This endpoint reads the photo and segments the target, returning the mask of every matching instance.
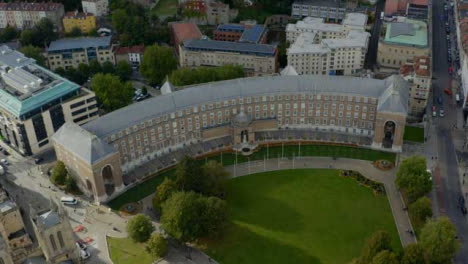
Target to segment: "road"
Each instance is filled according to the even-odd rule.
[[[445,27],[445,22],[441,18],[444,13],[443,1],[432,1],[433,7],[432,25],[433,39],[433,75],[435,78],[433,81],[433,101],[428,103],[428,110],[435,104],[439,110],[442,106],[445,112],[445,118],[436,117],[431,122],[431,136],[427,145],[431,156],[437,157],[437,160],[432,161],[434,168],[434,176],[435,188],[433,194],[434,211],[436,215],[445,215],[449,217],[456,227],[458,236],[462,245],[455,259],[455,263],[468,263],[468,249],[467,222],[460,209],[456,204],[461,193],[459,179],[457,158],[453,141],[453,134],[454,126],[457,122],[457,116],[462,109],[456,106],[454,98],[444,94],[444,90],[449,84],[451,78],[448,72],[449,65],[447,61],[447,45]],[[442,97],[443,101],[442,105],[436,103],[436,97]]]
[[[380,15],[384,8],[385,0],[378,0],[377,5],[376,3],[375,18],[374,25],[372,29],[371,36],[368,47],[368,52],[366,58],[366,68],[369,69],[373,70],[376,64],[377,52],[378,44],[380,29],[382,22],[380,18]]]

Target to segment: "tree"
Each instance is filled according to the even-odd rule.
[[[419,244],[411,244],[404,248],[404,253],[401,262],[401,264],[423,264],[425,263],[424,254],[423,250]]]
[[[137,242],[144,242],[148,240],[154,230],[151,220],[149,217],[143,214],[137,214],[136,216],[131,219],[128,223],[126,228],[130,238],[134,241]]]
[[[120,108],[126,106],[132,102],[132,97],[134,92],[132,87],[129,82],[122,83],[117,76],[109,74],[97,73],[99,74],[94,75],[91,81],[91,88],[95,93],[98,100],[106,111],[112,111]]]
[[[174,70],[177,68],[177,62],[174,56],[172,49],[170,47],[166,47],[155,45],[147,47],[143,55],[144,59],[140,66],[140,73],[149,81],[151,85],[161,84],[164,78]]]
[[[229,174],[224,168],[221,163],[216,161],[212,160],[202,166],[203,175],[206,180],[207,186],[204,187],[203,194],[210,196],[224,197],[225,193],[225,188],[226,184]]]
[[[167,243],[165,239],[159,234],[153,234],[147,242],[145,249],[148,253],[152,256],[153,260],[157,260],[162,257],[167,253]]]
[[[30,45],[35,44],[36,36],[35,32],[31,31],[33,30],[25,29],[27,30],[23,30],[20,35],[20,42],[23,46],[28,45]]]
[[[113,10],[111,17],[112,24],[114,28],[118,33],[122,33],[127,29],[127,25],[130,23],[129,19],[130,19],[125,10],[123,9],[118,9],[114,11]]]
[[[437,220],[429,219],[424,226],[421,231],[419,242],[424,253],[425,259],[428,264],[439,264],[450,263],[456,252],[459,247],[459,244],[455,237],[456,233],[455,229],[453,225],[447,217],[441,217]]]
[[[407,196],[408,200],[412,202],[425,195],[432,190],[432,182],[430,178],[430,173],[426,171],[426,161],[424,157],[420,156],[414,156],[404,160],[402,163],[401,163],[397,173],[397,177],[396,182],[399,188],[405,189]]]
[[[227,205],[225,201],[215,197],[208,198],[194,192],[175,192],[161,206],[162,210],[161,223],[165,231],[178,240],[184,242],[192,241],[199,238],[217,235],[223,228],[227,221]]]
[[[175,174],[176,178],[175,182],[178,187],[178,189],[186,191],[193,191],[199,193],[203,193],[204,188],[206,184],[200,164],[198,163],[192,158],[186,155],[179,163],[176,168]]]
[[[399,262],[398,258],[395,253],[392,252],[388,250],[382,250],[384,251],[380,251],[374,258],[373,257],[372,264],[399,264]]]
[[[15,28],[8,25],[7,26],[2,32],[1,30],[0,37],[0,42],[8,42],[18,37],[19,33]]]
[[[109,61],[104,61],[106,62],[102,63],[101,68],[102,66],[102,73],[107,74],[113,74],[115,70],[114,65]]]
[[[72,192],[77,190],[78,188],[76,184],[76,183],[75,179],[68,174],[67,174],[64,185],[65,185],[65,190],[68,192]]]
[[[386,250],[391,250],[391,238],[389,234],[387,232],[383,231],[377,231],[367,240],[362,250],[359,264],[360,263],[370,263],[372,262],[374,257],[380,252]]]
[[[33,30],[38,32],[38,36],[41,37],[41,42],[42,42],[39,46],[46,46],[52,41],[57,39],[58,37],[57,33],[55,31],[55,27],[53,23],[50,19],[46,18],[43,18],[34,26]]]
[[[423,196],[411,204],[410,203],[409,209],[412,215],[415,217],[422,223],[428,218],[432,217],[432,207],[431,202],[428,197]]]
[[[89,72],[91,76],[92,76],[98,73],[102,72],[102,68],[98,61],[94,59],[89,61]]]
[[[89,78],[90,74],[90,69],[89,65],[82,63],[80,63],[77,68],[78,72],[81,72],[79,73],[87,78]]]
[[[20,52],[24,54],[27,58],[28,57],[35,59],[37,63],[38,64],[42,66],[46,65],[45,64],[45,58],[42,54],[42,50],[40,48],[30,45],[26,45],[28,46],[23,46],[20,50]]]
[[[65,183],[68,172],[65,165],[62,161],[57,161],[53,169],[52,174],[50,179],[52,183],[56,184],[57,185],[64,185]]]
[[[172,180],[168,178],[165,178],[161,184],[157,186],[156,190],[155,195],[153,198],[152,202],[154,210],[160,210],[161,208],[161,204],[165,201],[176,191],[177,191],[177,187],[176,183]]]
[[[73,27],[71,31],[65,35],[67,35],[67,37],[78,37],[83,35],[83,34],[80,28],[78,27]]]
[[[118,62],[115,69],[115,73],[122,81],[126,81],[129,80],[132,74],[132,70],[133,72],[131,65],[126,61],[122,60]]]
[[[245,77],[244,71],[242,67],[237,65],[224,65],[220,67],[200,67],[192,69],[193,68],[181,68],[176,70],[171,73],[170,79],[171,83],[177,86],[181,86],[202,83],[240,78]]]

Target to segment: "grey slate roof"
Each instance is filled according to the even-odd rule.
[[[276,50],[276,46],[264,44],[258,44],[243,42],[215,41],[217,40],[204,40],[192,39],[184,42],[184,49],[193,50],[213,51],[230,52],[249,53],[254,53],[258,55],[270,56],[274,56]]]
[[[56,143],[65,146],[68,148],[73,150],[73,152],[85,161],[90,164],[92,164],[109,155],[116,152],[113,147],[108,144],[104,141],[96,136],[85,130],[77,124],[71,122],[67,122],[53,135],[52,140]]]
[[[382,110],[406,112],[407,106],[402,108],[394,107],[407,101],[409,85],[399,76],[394,76],[385,80],[370,79],[342,76],[323,76],[302,75],[298,76],[272,76],[245,78],[202,84],[179,90],[165,95],[157,96],[141,102],[133,104],[110,113],[83,125],[83,128],[101,138],[105,137],[160,115],[171,113],[204,103],[234,99],[244,96],[256,96],[292,93],[293,92],[318,93],[325,93],[341,95],[358,95],[374,97],[381,97],[393,81],[398,83],[400,99],[396,96],[386,97],[387,102],[381,106]],[[58,135],[65,140],[75,137],[67,135]],[[54,137],[61,132],[63,126]]]
[[[68,38],[64,38],[56,40],[51,42],[47,50],[49,52],[60,51],[64,50],[79,49],[94,47],[103,47],[111,45],[111,36],[107,36],[105,37],[88,37]]]
[[[413,24],[401,22],[394,22],[393,24],[392,22],[390,36],[393,37],[399,36],[402,35],[406,35],[411,36],[415,35],[415,30],[413,26]]]
[[[401,76],[397,75],[393,75],[384,80],[387,88],[382,95],[379,100],[377,110],[383,112],[388,112],[401,113],[405,114],[408,112],[409,88],[409,84]]]
[[[44,229],[47,229],[56,225],[60,223],[60,219],[56,211],[50,210],[38,216],[37,221],[41,223],[43,225]]]

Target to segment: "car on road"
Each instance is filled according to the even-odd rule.
[[[87,248],[86,244],[81,240],[77,240],[75,244],[76,244],[77,247],[81,250],[86,250]]]
[[[40,164],[43,160],[43,158],[39,157],[40,158],[35,158],[34,160],[35,164]]]
[[[81,260],[85,260],[89,258],[90,257],[90,253],[86,250],[80,250],[80,256]]]
[[[429,180],[432,181],[432,171],[429,169],[427,169],[426,172],[427,172],[429,176]]]
[[[437,113],[436,106],[433,106],[432,109],[432,116],[435,117],[437,116]]]
[[[1,159],[0,162],[5,165],[9,165],[9,164],[8,160],[4,159]]]
[[[444,91],[444,93],[450,96],[451,94],[452,96],[452,92],[449,88],[445,88]]]
[[[442,105],[443,103],[442,96],[438,96],[437,99],[438,104]]]
[[[78,202],[75,198],[71,197],[62,197],[60,200],[62,204],[67,205],[76,205]]]
[[[440,117],[444,117],[444,110],[442,109],[440,109],[439,115]]]
[[[4,150],[3,149],[2,153],[7,156],[9,156],[10,155],[8,151]]]

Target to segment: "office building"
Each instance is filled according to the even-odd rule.
[[[275,46],[263,44],[255,44],[238,42],[234,42],[207,40],[190,40],[184,42],[183,46],[180,46],[179,57],[180,66],[185,67],[210,66],[216,67],[228,64],[239,65],[243,67],[247,75],[270,75],[277,72],[277,50]]]
[[[409,108],[409,115],[416,118],[421,118],[424,114],[427,106],[428,100],[431,90],[432,73],[431,69],[430,58],[428,57],[414,57],[413,61],[402,65],[400,69],[400,73],[404,79],[410,83]]]
[[[292,5],[292,12],[291,17],[297,19],[301,19],[305,17],[310,17],[321,18],[328,22],[340,22],[345,17],[346,11],[346,2],[341,0],[295,0]]]
[[[398,69],[408,61],[412,61],[414,57],[419,57],[421,56],[426,57],[430,56],[428,41],[428,35],[427,24],[422,21],[407,18],[403,18],[398,21],[389,23],[386,26],[385,37],[381,37],[379,41],[378,47],[377,62],[380,67],[394,68]]]
[[[63,18],[63,22],[64,30],[66,33],[70,33],[75,28],[81,29],[79,30],[84,33],[88,33],[93,30],[96,29],[96,21],[95,16],[91,13],[84,13],[76,11],[74,12],[67,12]]]
[[[94,197],[95,202],[105,202],[125,190],[124,186],[137,180],[138,175],[132,174],[132,170],[151,162],[151,173],[163,170],[185,155],[196,157],[223,150],[239,151],[239,155],[247,155],[260,145],[294,142],[331,142],[356,145],[395,152],[401,151],[408,107],[409,84],[397,74],[384,80],[358,78],[339,76],[328,76],[286,75],[237,79],[191,86],[176,91],[167,81],[162,88],[165,92],[163,95],[119,109],[81,127],[68,122],[54,135],[53,140],[58,160],[62,160],[85,193]]]
[[[67,121],[75,122],[81,125],[97,117],[98,113],[95,96],[93,92],[79,86],[36,64],[34,60],[26,57],[22,54],[5,46],[0,46],[0,134],[4,141],[23,155],[29,155],[41,152],[50,147],[49,138]]]
[[[359,73],[363,69],[369,41],[370,34],[364,31],[367,21],[367,17],[365,14],[353,13],[348,13],[341,24],[332,24],[324,23],[324,19],[318,18],[308,17],[296,24],[289,24],[286,29],[287,39],[291,44],[287,51],[288,65],[292,66],[299,74],[326,75],[351,75]]]
[[[107,61],[115,64],[115,60],[113,52],[113,46],[111,43],[111,36],[105,37],[89,37],[67,38],[59,39],[55,41],[52,41],[47,49],[47,60],[50,69],[54,70],[60,67],[65,69],[78,67],[80,63],[88,64],[92,60],[96,60],[101,64]]]
[[[46,18],[52,21],[52,22],[60,31],[62,28],[62,18],[64,15],[64,6],[60,3],[44,2],[40,3],[28,2],[13,2],[9,3],[0,3],[0,28],[5,28],[8,26],[20,29],[26,29],[31,28],[37,24],[41,19]]]
[[[95,16],[99,17],[107,15],[109,13],[109,9],[108,4],[109,6],[108,0],[82,0],[82,4],[83,12],[88,13],[94,14]]]

